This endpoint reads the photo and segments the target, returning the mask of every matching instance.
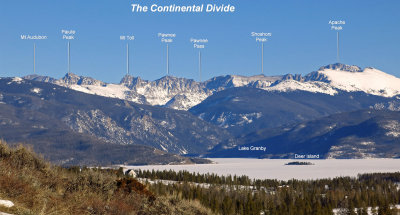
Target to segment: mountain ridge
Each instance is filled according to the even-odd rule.
[[[266,91],[261,89],[241,87],[242,88],[233,88],[218,92],[209,97],[200,104],[190,109],[191,113],[206,121],[214,124],[226,129],[232,133],[241,135],[259,130],[257,129],[278,127],[283,125],[315,119],[337,113],[342,112],[354,111],[368,108],[379,109],[400,110],[400,100],[397,98],[390,98],[371,95],[361,92],[353,92],[339,91],[333,96],[322,93],[315,93],[301,90],[285,92],[273,91]]]
[[[166,107],[181,110],[187,110],[199,104],[207,98],[217,92],[236,87],[245,87],[256,88],[268,91],[274,91],[286,92],[299,90],[336,95],[338,91],[357,92],[359,91],[374,95],[386,97],[391,97],[400,94],[400,79],[376,69],[369,67],[362,69],[359,67],[337,63],[321,67],[317,71],[311,72],[304,76],[300,74],[289,74],[277,76],[266,76],[262,75],[248,76],[232,75],[218,76],[202,82],[197,82],[192,79],[181,78],[170,76],[165,76],[159,79],[153,81],[143,80],[142,78],[129,75],[125,75],[118,84],[109,84],[90,77],[79,76],[71,73],[66,74],[63,78],[57,79],[45,76],[31,75],[25,76],[26,79],[52,83],[86,93],[127,100],[142,104]]]

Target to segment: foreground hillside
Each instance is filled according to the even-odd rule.
[[[390,215],[399,213],[400,204],[400,173],[381,173],[360,175],[356,178],[346,177],[303,181],[294,179],[289,181],[267,180],[253,180],[246,176],[220,176],[213,174],[195,174],[184,171],[177,172],[169,171],[137,171],[137,179],[123,175],[122,167],[118,170],[74,167],[67,169],[51,165],[35,155],[29,150],[21,146],[14,149],[9,148],[4,142],[0,142],[0,201],[0,212],[19,215],[48,214],[105,214],[126,215],[137,214],[141,215],[154,214],[167,215],[174,214],[179,215],[236,214],[251,215],[268,214],[272,215],[347,214],[369,214]],[[10,201],[15,205],[8,207],[4,205],[4,201]]]
[[[38,157],[29,150],[23,147],[12,149],[7,146],[5,142],[0,141],[0,199],[4,199],[11,200],[16,206],[8,208],[0,206],[0,212],[29,215],[38,214],[111,214],[119,215],[138,214],[211,214],[210,212],[195,201],[190,201],[182,200],[168,196],[159,197],[150,191],[143,185],[134,179],[125,177],[122,171],[111,170],[89,169],[85,168],[80,171],[79,168],[64,169],[50,164]]]

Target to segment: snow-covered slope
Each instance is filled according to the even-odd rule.
[[[325,68],[317,72],[327,77],[331,86],[342,90],[350,92],[355,91],[361,91],[370,94],[388,97],[391,97],[400,93],[400,79],[394,76],[388,74],[376,69],[372,68],[366,68],[362,70],[351,72],[344,70],[337,69],[331,68],[327,69]]]
[[[358,91],[380,96],[391,97],[400,94],[400,79],[394,76],[373,68],[368,68],[362,69],[356,66],[351,66],[337,63],[321,67],[318,71],[309,73],[305,76],[288,74],[283,76],[269,76],[259,75],[250,77],[234,75],[218,76],[203,82],[197,82],[191,79],[179,78],[170,76],[166,76],[154,81],[143,80],[139,77],[135,77],[128,75],[124,76],[119,84],[108,84],[89,77],[78,76],[74,74],[70,73],[58,80],[51,77],[32,75],[23,78],[34,80],[53,83],[86,93],[99,95],[103,96],[123,99],[139,103],[167,107],[180,110],[187,110],[197,105],[214,93],[230,88],[237,87],[246,87],[257,88],[269,91],[276,91],[285,92],[301,90],[316,93],[322,93],[330,95],[334,95],[341,91],[353,92]]]
[[[386,97],[391,97],[400,94],[400,79],[392,75],[383,72],[377,69],[369,67],[364,69],[362,69],[356,66],[352,66],[336,63],[338,64],[333,64],[322,67],[316,72],[312,72],[303,77],[299,77],[295,78],[292,76],[285,75],[283,79],[276,82],[270,86],[264,87],[259,87],[259,88],[270,91],[280,91],[284,92],[300,90],[318,93],[323,93],[331,95],[335,95],[340,90],[348,92],[363,92],[374,95]]]
[[[283,80],[285,81],[278,82],[278,83],[268,87],[259,87],[267,91],[276,91],[285,92],[296,91],[298,90],[311,92],[316,93],[322,93],[332,95],[334,95],[339,92],[332,86],[328,83],[317,81],[309,81],[305,82],[293,80]]]

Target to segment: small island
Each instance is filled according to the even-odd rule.
[[[314,165],[314,164],[310,162],[306,162],[294,161],[295,162],[291,162],[284,164],[287,165]]]

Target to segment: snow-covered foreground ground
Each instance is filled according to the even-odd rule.
[[[251,178],[262,179],[271,179],[286,180],[294,178],[297,179],[310,179],[331,178],[339,176],[356,176],[360,173],[393,172],[400,172],[400,159],[355,159],[337,160],[333,159],[321,160],[295,160],[298,161],[309,161],[316,165],[285,165],[285,164],[294,160],[280,159],[249,159],[227,158],[219,158],[217,159],[210,159],[215,162],[215,164],[178,165],[161,165],[139,166],[124,166],[124,168],[147,170],[167,170],[171,169],[177,171],[182,170],[186,170],[190,172],[209,173],[215,173],[219,175],[235,175],[246,175]]]

